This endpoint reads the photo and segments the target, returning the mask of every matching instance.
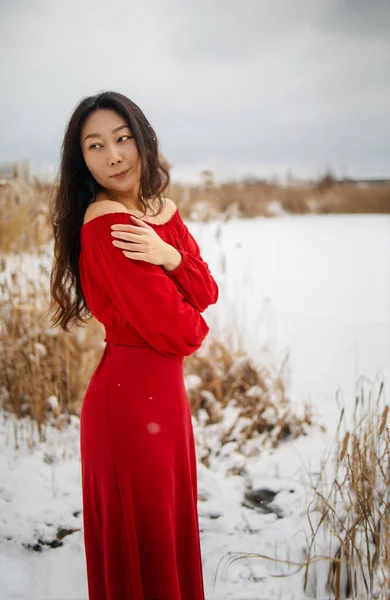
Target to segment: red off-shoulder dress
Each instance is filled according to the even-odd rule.
[[[199,247],[177,210],[165,224],[150,224],[162,238],[182,253],[182,262],[174,271],[167,271],[161,266],[127,258],[120,249],[112,245],[111,225],[117,223],[133,223],[128,212],[106,213],[84,224],[81,231],[80,275],[83,292],[92,314],[104,325],[106,346],[88,385],[81,411],[80,430],[84,537],[89,600],[205,600],[197,508],[197,475],[195,446],[189,404],[184,382],[183,360],[200,347],[210,329],[201,313],[218,299],[218,286],[200,252]]]

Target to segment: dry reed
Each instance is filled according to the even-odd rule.
[[[51,328],[45,316],[48,303],[48,287],[33,279],[24,280],[16,270],[1,286],[0,307],[1,322],[0,329],[0,400],[4,414],[11,413],[20,418],[29,417],[34,425],[38,438],[32,433],[30,446],[45,440],[46,425],[50,424],[60,429],[69,422],[70,415],[79,413],[84,393],[93,370],[102,352],[102,327],[93,320],[84,328],[75,329],[72,333],[65,334],[62,330]],[[18,447],[17,437],[15,443]]]
[[[307,565],[305,571],[305,588],[311,587],[312,594],[316,589],[316,572],[311,569],[311,559],[315,558],[319,549],[329,563],[326,588],[338,600],[345,598],[388,600],[390,592],[390,458],[389,405],[385,397],[383,380],[379,385],[360,378],[360,392],[357,396],[351,425],[346,427],[343,409],[337,430],[335,451],[324,461],[319,480],[314,488],[315,496],[314,503],[315,511],[313,516],[308,512],[312,533],[312,539],[307,555]],[[367,395],[364,387],[368,382],[370,387]]]
[[[239,182],[227,182],[220,185],[214,184],[211,176],[206,185],[190,186],[172,183],[167,193],[179,207],[184,218],[207,221],[219,215],[233,214],[239,218],[270,217],[281,214],[377,213],[390,213],[390,185],[386,183],[366,186],[336,183],[332,178],[324,178],[308,184],[297,183],[284,186],[274,182],[249,179]],[[51,238],[51,233],[47,218],[48,199],[56,184],[43,183],[36,176],[31,185],[20,179],[6,180],[0,187],[0,249],[4,252],[36,250]]]
[[[342,408],[334,443],[329,454],[323,460],[317,482],[312,486],[313,498],[307,509],[309,528],[305,562],[286,560],[259,553],[232,552],[227,555],[227,567],[235,561],[250,558],[259,558],[273,563],[290,567],[293,571],[274,575],[285,578],[303,571],[302,592],[305,597],[332,600],[389,600],[390,596],[390,446],[389,419],[390,407],[384,393],[384,381],[369,382],[364,378],[360,378],[360,393],[357,397],[351,425],[342,431],[342,425],[346,426],[345,412]],[[367,398],[364,391],[364,383],[368,383],[371,388]]]
[[[206,466],[210,467],[210,459],[217,439],[218,452],[224,445],[245,456],[258,454],[262,447],[275,447],[282,442],[306,434],[313,423],[311,405],[305,404],[301,415],[293,406],[286,393],[286,378],[284,370],[288,360],[283,361],[282,366],[275,372],[265,365],[258,368],[244,351],[235,351],[227,345],[212,339],[205,347],[186,359],[185,366],[189,399],[192,413],[201,424],[202,433],[197,439],[199,458]],[[207,428],[209,427],[212,443],[208,443]],[[224,410],[229,405],[229,417],[227,420]],[[242,468],[232,468],[236,474],[241,473]]]

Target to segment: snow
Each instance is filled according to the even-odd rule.
[[[388,386],[390,374],[390,341],[389,328],[390,296],[390,219],[388,215],[305,215],[273,218],[244,219],[227,222],[221,226],[221,233],[217,234],[218,224],[212,223],[209,228],[197,223],[190,228],[200,241],[203,252],[211,257],[210,266],[218,275],[222,290],[219,304],[208,309],[208,317],[216,337],[242,337],[241,344],[259,363],[280,363],[287,349],[290,353],[291,395],[296,402],[311,401],[321,413],[326,425],[331,426],[340,412],[335,401],[336,390],[340,389],[345,402],[354,402],[356,384],[359,376],[364,375],[374,381],[378,375],[385,377]]]
[[[306,512],[312,498],[311,485],[315,482],[325,453],[332,444],[341,402],[350,414],[354,405],[357,379],[363,375],[371,381],[384,377],[387,402],[390,373],[389,305],[390,299],[390,217],[381,215],[306,215],[204,223],[187,223],[201,245],[203,255],[220,285],[219,303],[209,308],[205,315],[216,338],[231,339],[249,352],[257,364],[279,365],[288,349],[290,378],[287,393],[298,409],[307,399],[313,403],[317,422],[326,424],[328,432],[323,434],[317,426],[307,435],[273,448],[263,448],[258,456],[242,457],[228,444],[219,452],[217,435],[210,435],[209,442],[215,444],[209,469],[198,461],[199,515],[206,596],[208,600],[296,600],[319,597],[326,566],[319,567],[317,586],[311,581],[306,595],[302,590],[303,571],[282,561],[303,562],[310,530]],[[73,416],[69,427],[60,431],[49,427],[47,441],[30,449],[30,424],[24,420],[15,425],[13,418],[0,414],[0,600],[84,600],[88,597],[82,534],[81,481],[78,418]],[[262,511],[253,509],[245,493],[262,488],[268,490],[272,499]],[[63,537],[56,548],[43,544],[40,553],[27,548],[39,540],[53,542],[60,527],[75,530]],[[30,274],[39,271],[33,257],[22,256],[20,267]],[[227,428],[235,422],[236,408],[230,404],[224,411],[223,427]],[[200,384],[197,376],[190,376],[186,381],[187,389],[194,389]],[[230,468],[238,465],[245,468],[241,475],[226,475]],[[279,561],[244,556],[248,553],[266,555]],[[202,425],[194,420],[195,436],[201,435]],[[14,257],[9,260],[8,273],[19,261]],[[14,446],[16,428],[19,433],[17,451]],[[50,403],[56,407],[56,397],[50,397]]]

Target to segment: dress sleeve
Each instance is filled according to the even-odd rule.
[[[190,304],[200,312],[203,312],[208,306],[217,302],[219,293],[218,285],[211,273],[207,263],[202,259],[198,244],[183,221],[181,221],[182,237],[183,249],[178,249],[182,256],[182,261],[176,269],[169,271],[164,269],[165,273],[174,282],[185,298]]]
[[[97,239],[89,241],[84,250],[89,256],[90,268],[101,285],[105,287],[112,301],[121,313],[150,345],[167,356],[184,356],[192,354],[200,347],[209,330],[207,323],[197,310],[187,302],[171,280],[167,278],[162,267],[145,262],[127,258],[120,249],[113,245],[109,226],[106,231]]]

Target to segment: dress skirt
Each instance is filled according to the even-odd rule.
[[[107,343],[99,363],[90,381],[82,405],[80,427],[84,538],[88,580],[89,600],[204,600],[204,592],[197,506],[197,476],[195,447],[190,408],[184,382],[184,356],[166,356],[152,348]]]

